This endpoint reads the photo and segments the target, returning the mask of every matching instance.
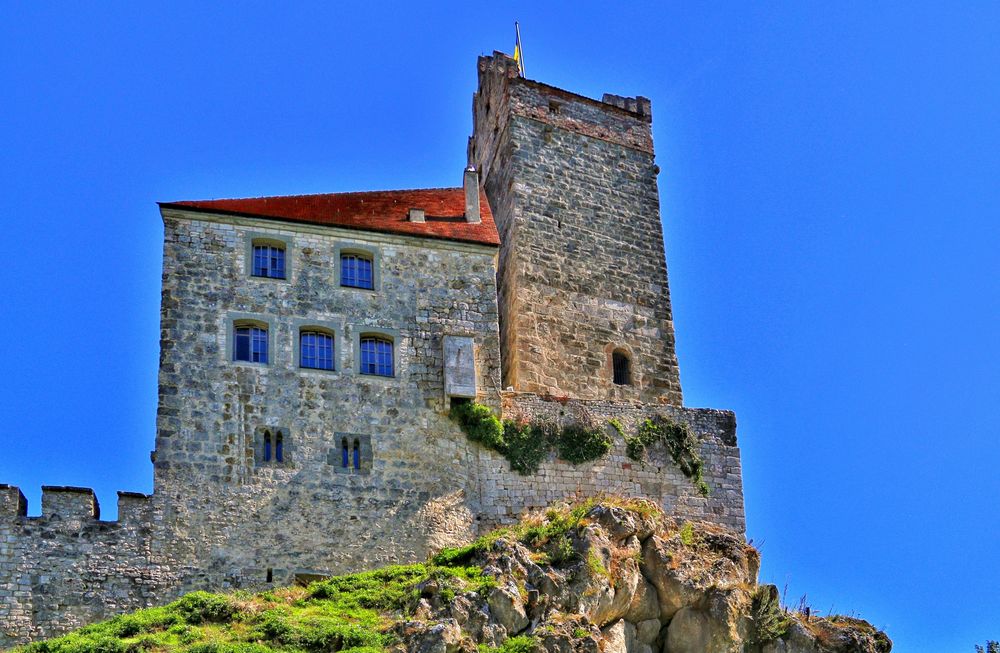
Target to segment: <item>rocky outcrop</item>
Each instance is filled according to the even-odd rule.
[[[550,509],[495,537],[487,537],[459,553],[496,580],[490,592],[464,595],[426,616],[432,621],[460,624],[465,638],[463,649],[470,653],[480,642],[493,646],[514,636],[530,636],[530,646],[541,653],[888,653],[892,641],[865,621],[836,617],[808,617],[779,608],[776,587],[758,584],[759,555],[740,535],[709,523],[678,523],[666,517],[651,503],[608,499],[597,503]],[[398,644],[409,653],[423,653],[427,638],[415,638]]]
[[[774,585],[758,585],[759,554],[737,533],[706,523],[679,523],[665,517],[652,502],[607,498],[574,506],[558,506],[483,537],[466,547],[443,550],[426,564],[401,565],[326,579],[304,587],[225,595],[194,592],[167,606],[122,616],[54,640],[32,644],[17,653],[155,652],[349,653],[889,653],[890,639],[864,621],[843,617],[809,617],[784,610]]]

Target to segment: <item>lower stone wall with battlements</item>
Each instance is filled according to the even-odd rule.
[[[92,489],[43,486],[41,517],[27,517],[27,501],[18,488],[0,484],[0,648],[68,631],[128,610],[157,604],[173,597],[170,592],[177,584],[180,573],[166,551],[154,549],[152,503],[149,496],[119,492],[119,520],[101,522],[99,506]]]
[[[504,457],[473,442],[441,412],[421,411],[423,426],[384,441],[371,441],[378,464],[367,474],[331,475],[325,479],[300,479],[293,473],[274,485],[219,485],[195,513],[174,483],[164,483],[150,496],[119,492],[119,521],[101,521],[97,499],[89,488],[44,487],[41,516],[31,518],[22,493],[14,486],[0,486],[0,648],[51,636],[137,608],[164,604],[192,590],[265,589],[324,574],[349,572],[396,562],[420,562],[437,549],[466,542],[496,525],[510,523],[526,511],[604,493],[646,497],[657,501],[670,515],[718,522],[742,532],[745,524],[735,418],[732,412],[604,400],[582,401],[504,391],[499,398],[505,418],[602,426],[614,440],[611,451],[598,461],[576,465],[550,457],[533,476],[514,473]],[[627,458],[623,436],[608,422],[617,420],[625,434],[634,434],[642,420],[657,415],[688,424],[699,439],[709,494],[702,497],[660,445],[650,446],[642,462]]]

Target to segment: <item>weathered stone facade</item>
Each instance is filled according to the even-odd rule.
[[[603,103],[520,77],[513,62],[500,53],[479,59],[479,89],[474,100],[474,132],[468,147],[469,161],[480,170],[503,243],[498,274],[504,385],[522,391],[590,399],[619,398],[681,405],[682,401],[670,305],[651,132],[650,101],[608,95]],[[618,349],[632,361],[632,383],[618,386],[612,380],[612,353]]]
[[[479,219],[478,197],[465,188],[466,218],[441,215],[443,204],[409,207],[381,203],[354,229],[234,211],[163,205],[164,249],[159,405],[152,496],[120,493],[118,522],[102,521],[94,493],[80,488],[44,488],[41,516],[31,518],[20,490],[0,485],[0,648],[67,630],[129,609],[162,603],[192,589],[254,588],[394,562],[422,560],[434,549],[468,540],[484,529],[548,503],[605,492],[654,498],[669,512],[744,528],[740,461],[733,413],[681,407],[650,133],[648,100],[611,97],[600,103],[512,75],[508,57],[482,58],[469,161],[479,169],[501,242],[461,238],[464,221],[480,235],[493,222]],[[603,424],[615,441],[609,455],[577,466],[550,457],[533,476],[516,475],[503,457],[470,441],[447,416],[452,398],[471,397],[511,418]],[[652,447],[643,463],[626,458],[624,440],[608,423],[614,418],[629,432],[654,413],[689,424],[699,438],[711,494],[703,498],[662,449]],[[303,369],[298,336],[311,329],[333,336],[333,370]],[[361,374],[360,339],[374,334],[392,344],[392,375]],[[234,329],[242,324],[266,329],[267,363],[234,361]],[[285,253],[285,279],[252,276],[252,244],[277,243]],[[339,259],[344,252],[364,253],[375,267],[371,290],[343,286]],[[614,351],[626,353],[632,368],[627,384],[613,383],[611,360]],[[376,224],[387,207],[401,215],[391,230]],[[422,236],[429,223],[441,225],[443,237]],[[280,461],[269,438],[281,434]]]

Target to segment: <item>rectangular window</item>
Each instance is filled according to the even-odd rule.
[[[341,286],[369,289],[374,289],[373,278],[373,263],[371,259],[363,256],[352,254],[343,254],[341,257]]]
[[[332,335],[326,333],[311,331],[302,331],[300,337],[300,367],[307,368],[329,370],[334,370],[334,340]]]
[[[253,245],[253,276],[261,277],[285,279],[285,251],[283,247],[268,245]]]
[[[236,326],[234,330],[234,340],[233,360],[260,363],[268,363],[268,335],[266,329],[254,326]]]
[[[392,377],[394,373],[393,366],[393,343],[385,338],[361,338],[361,373],[366,374]]]

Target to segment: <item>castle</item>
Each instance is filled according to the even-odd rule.
[[[138,607],[160,604],[194,589],[263,588],[388,563],[423,560],[434,549],[468,540],[483,530],[555,501],[606,492],[651,497],[672,514],[745,528],[739,451],[732,412],[683,407],[663,246],[649,99],[606,95],[600,102],[519,76],[516,63],[502,52],[479,58],[473,129],[462,187],[159,204],[164,227],[159,388],[153,495],[119,492],[117,521],[102,521],[94,492],[80,487],[44,487],[40,517],[30,517],[20,489],[0,484],[0,648],[55,634]],[[473,399],[509,419],[600,425],[614,441],[607,455],[575,466],[551,454],[532,475],[515,473],[503,456],[471,440],[448,416],[451,405]],[[653,413],[688,426],[697,436],[709,491],[704,497],[660,446],[640,461],[627,457],[624,437]]]

